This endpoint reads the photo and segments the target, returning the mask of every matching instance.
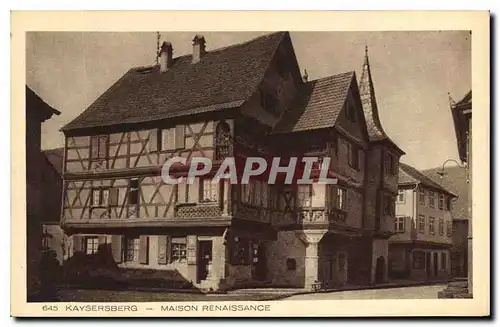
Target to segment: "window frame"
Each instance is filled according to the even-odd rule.
[[[343,211],[347,211],[347,203],[348,199],[347,198],[348,194],[347,192],[347,188],[337,186],[336,189],[335,208],[340,210]]]
[[[418,232],[422,234],[425,234],[426,226],[426,222],[425,215],[420,214],[418,217]]]
[[[400,203],[405,203],[406,197],[405,189],[398,189],[397,202]],[[402,199],[399,198],[402,196]]]
[[[85,245],[85,254],[88,255],[92,255],[97,253],[99,248],[99,237],[97,236],[86,236],[84,237]],[[91,248],[92,249],[89,254],[89,241],[92,241]]]
[[[90,147],[89,160],[92,162],[103,161],[107,161],[109,154],[109,135],[105,134],[98,134],[100,135],[95,135],[91,136],[90,143]],[[94,154],[94,150],[96,146],[97,144],[97,154]],[[103,153],[101,153],[102,147],[104,144],[104,148]],[[101,142],[102,139],[104,139],[104,143]]]
[[[297,207],[302,208],[312,208],[312,185],[309,184],[305,185],[299,185],[301,184],[297,185],[297,197],[296,204],[297,202]],[[307,205],[305,202],[306,200],[308,203]]]
[[[93,208],[107,208],[110,206],[109,201],[110,191],[111,187],[92,187],[90,190],[91,194],[90,195],[91,199],[91,203],[90,207]],[[99,198],[97,205],[95,202],[95,194],[97,193]],[[107,193],[107,197],[104,196],[105,193]]]
[[[179,262],[179,263],[188,261],[187,260],[187,239],[186,237],[183,237],[179,238],[171,238],[169,252],[170,250],[170,263],[172,263]]]
[[[444,230],[444,219],[442,218],[440,218],[438,223],[439,225],[438,224],[438,229],[439,235],[444,236],[445,231]]]
[[[139,262],[140,246],[140,237],[136,236],[132,236],[134,237],[125,237],[124,257],[124,261],[127,262]],[[132,254],[132,257],[130,257],[130,254]]]
[[[435,218],[433,217],[429,217],[429,233],[430,235],[434,235],[436,234],[435,231]]]
[[[433,191],[429,190],[429,207],[431,208],[435,208],[435,194],[437,194]]]
[[[419,205],[425,206],[427,201],[426,200],[426,190],[424,188],[420,188],[419,193]]]
[[[438,193],[438,206],[439,210],[444,211],[445,205],[445,195],[442,193]]]
[[[396,233],[404,233],[406,230],[406,216],[396,216],[395,219],[395,227],[394,229]],[[401,227],[403,228],[400,228]]]
[[[199,197],[199,203],[217,203],[219,198],[219,188],[220,184],[217,182],[218,183],[213,183],[211,178],[200,178],[199,187],[200,192]],[[210,195],[207,199],[205,196],[207,189],[207,185],[208,187],[208,191]]]

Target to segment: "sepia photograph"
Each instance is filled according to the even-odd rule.
[[[473,229],[476,219],[490,220],[487,216],[473,218],[472,102],[474,34],[471,29],[310,31],[306,30],[223,31],[192,29],[171,31],[159,28],[153,31],[30,30],[25,32],[24,108],[25,216],[11,219],[25,219],[25,273],[25,301],[54,314],[65,312],[135,312],[141,303],[156,303],[150,314],[238,312],[246,315],[269,310],[270,303],[320,303],[331,300],[448,300],[474,301],[477,296],[473,281]]]

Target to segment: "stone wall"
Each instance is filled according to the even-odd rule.
[[[305,255],[306,249],[304,244],[296,234],[294,231],[282,231],[278,233],[277,240],[269,242],[266,250],[268,254],[267,257],[267,263],[269,279],[273,284],[294,287],[304,287],[305,273]],[[289,269],[291,264],[291,260],[295,260],[295,269]],[[289,261],[287,266],[287,259]]]

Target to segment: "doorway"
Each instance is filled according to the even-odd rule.
[[[253,258],[252,262],[253,266],[252,272],[253,274],[253,279],[259,281],[265,281],[267,276],[267,268],[266,259],[265,248],[264,244],[253,243],[252,247],[253,253],[252,252]]]
[[[431,274],[431,254],[430,252],[426,252],[426,261],[425,265],[426,269],[427,278],[430,278]]]
[[[439,276],[438,275],[438,254],[439,253],[435,252],[433,254],[433,272],[435,277]]]
[[[210,273],[212,268],[212,241],[198,241],[198,260],[197,281],[198,283],[203,280],[206,280]]]
[[[384,282],[385,276],[385,260],[383,256],[379,256],[381,257],[378,257],[376,262],[375,281],[376,283],[380,283]]]

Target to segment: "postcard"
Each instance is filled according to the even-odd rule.
[[[486,316],[490,315],[489,232],[489,12],[401,12],[17,12],[12,12],[12,203],[11,316],[80,317],[104,316],[121,317],[239,317]]]

